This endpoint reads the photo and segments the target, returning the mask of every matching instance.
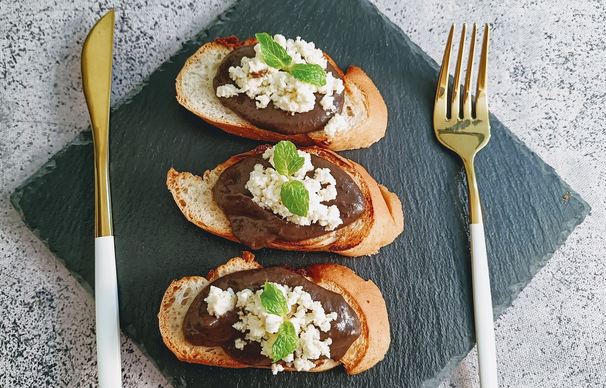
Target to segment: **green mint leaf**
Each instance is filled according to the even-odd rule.
[[[286,182],[282,185],[280,194],[282,203],[292,213],[303,217],[307,216],[309,209],[309,193],[302,182],[295,180]]]
[[[278,173],[289,177],[296,172],[303,166],[305,159],[299,156],[295,145],[289,141],[280,141],[274,148],[274,165]]]
[[[326,73],[320,65],[314,64],[294,64],[290,69],[290,74],[295,78],[301,81],[309,83],[319,87],[326,85]]]
[[[273,39],[269,34],[264,32],[255,34],[255,36],[261,47],[261,52],[262,52],[264,61],[270,66],[279,69],[287,69],[291,63],[292,59],[287,53],[285,49],[276,42]]]
[[[263,32],[255,34],[255,36],[260,45],[263,58],[267,65],[280,70],[284,70],[288,72],[295,78],[301,81],[309,83],[319,87],[326,85],[326,72],[318,64],[295,64],[291,66],[292,59],[283,47],[278,44],[268,33]]]
[[[273,283],[265,281],[264,290],[261,295],[261,302],[265,309],[268,313],[280,316],[285,317],[288,312],[288,306],[286,298],[280,289]]]
[[[301,157],[299,157],[297,152],[297,157],[290,160],[287,166],[288,171],[290,175],[291,175],[299,171],[304,164],[305,160],[305,158]]]
[[[282,324],[278,332],[278,336],[272,346],[272,358],[273,362],[277,362],[295,351],[298,345],[298,339],[294,325],[288,321]]]

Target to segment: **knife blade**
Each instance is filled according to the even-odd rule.
[[[93,137],[95,182],[95,302],[98,378],[100,388],[118,387],[122,385],[118,296],[114,241],[112,220],[109,169],[109,117],[113,52],[114,10],[110,10],[93,27],[85,40],[82,51],[81,66],[83,89],[89,112]]]

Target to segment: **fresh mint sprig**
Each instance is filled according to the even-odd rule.
[[[289,176],[295,173],[303,166],[305,159],[299,155],[295,145],[289,141],[279,141],[274,148],[274,164],[276,171],[282,175]]]
[[[269,282],[265,281],[264,290],[260,296],[261,302],[265,309],[268,313],[280,316],[285,317],[289,311],[287,302],[286,298],[280,289],[275,285],[277,284]]]
[[[292,64],[292,58],[281,45],[280,45],[266,32],[254,34],[260,45],[262,54],[265,61],[268,65],[277,69],[286,71],[298,80],[312,84],[319,87],[326,85],[326,72],[318,64]]]
[[[316,64],[302,64],[298,63],[291,66],[289,71],[292,76],[297,79],[301,81],[309,83],[319,87],[326,85],[326,74],[320,65]]]
[[[289,56],[284,48],[276,42],[273,39],[269,34],[265,33],[257,33],[255,35],[261,47],[261,51],[264,59],[267,64],[272,67],[279,69],[285,69],[289,67],[293,59]]]
[[[303,217],[307,216],[309,209],[309,193],[302,183],[296,180],[284,182],[281,188],[280,195],[282,203],[293,213]]]
[[[289,321],[282,323],[282,324],[278,332],[278,335],[275,341],[272,345],[272,361],[276,362],[282,359],[292,353],[297,349],[298,345],[298,337],[294,325]]]
[[[298,337],[294,326],[289,320],[282,323],[279,329],[277,338],[272,345],[272,361],[277,362],[295,351],[298,345]],[[265,281],[264,289],[260,297],[262,304],[267,312],[285,318],[289,312],[287,300],[282,292],[275,283]]]
[[[307,216],[309,209],[309,192],[300,181],[294,180],[290,176],[300,170],[304,163],[305,159],[299,155],[295,145],[289,141],[280,141],[274,148],[274,165],[277,172],[288,177],[289,181],[284,183],[281,188],[280,194],[281,200],[285,207],[292,213],[303,217]]]

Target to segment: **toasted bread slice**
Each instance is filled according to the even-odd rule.
[[[396,195],[375,181],[362,166],[331,151],[317,147],[309,147],[301,149],[326,160],[338,166],[350,176],[361,190],[366,203],[366,209],[361,217],[346,227],[332,231],[318,237],[297,241],[288,241],[276,240],[269,245],[270,248],[299,251],[331,251],[346,256],[359,256],[375,254],[382,247],[391,243],[403,230],[404,221],[401,202]],[[251,151],[234,156],[211,171],[206,171],[203,178],[187,172],[179,173],[172,167],[167,174],[167,186],[171,192],[175,201],[187,219],[208,232],[233,241],[238,241],[231,228],[228,219],[213,198],[212,190],[220,175],[230,166],[248,156],[263,153],[267,146],[261,146]]]
[[[281,140],[289,140],[299,146],[317,145],[321,147],[337,151],[351,149],[366,148],[384,137],[387,125],[387,107],[380,93],[370,78],[358,67],[350,66],[346,74],[341,71],[327,54],[324,55],[343,77],[345,98],[342,115],[347,121],[348,129],[338,132],[333,136],[329,136],[322,130],[305,134],[287,135],[257,127],[238,115],[230,109],[222,105],[216,95],[213,85],[213,80],[220,64],[231,51],[245,44],[256,44],[255,38],[240,43],[236,37],[220,38],[199,48],[197,52],[188,59],[176,80],[177,99],[180,104],[209,123],[235,135],[262,141],[277,142]]]
[[[390,345],[390,330],[386,306],[380,290],[371,280],[367,281],[356,275],[351,269],[335,264],[320,264],[305,268],[305,272],[309,280],[331,291],[341,294],[356,313],[363,329],[359,338],[353,343],[343,358],[338,361],[327,359],[316,360],[311,372],[318,372],[330,369],[342,363],[348,374],[358,374],[370,368],[383,359]],[[208,277],[191,276],[173,281],[165,292],[158,315],[160,331],[165,344],[181,361],[231,368],[246,368],[252,366],[233,359],[220,347],[195,346],[186,341],[182,329],[183,322],[189,307],[198,293],[211,282],[218,278],[234,272],[262,268],[254,259],[254,255],[245,251],[242,257],[232,258],[225,264],[209,272]],[[286,366],[285,370],[296,370]]]

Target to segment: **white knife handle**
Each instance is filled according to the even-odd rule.
[[[497,374],[496,351],[493,318],[493,313],[488,265],[483,223],[470,225],[472,268],[473,299],[474,303],[475,329],[477,346],[480,381],[481,388],[498,388]]]
[[[120,335],[116,267],[114,241],[114,236],[95,237],[95,293],[97,348],[98,378],[100,388],[120,388],[122,375],[121,366]]]

